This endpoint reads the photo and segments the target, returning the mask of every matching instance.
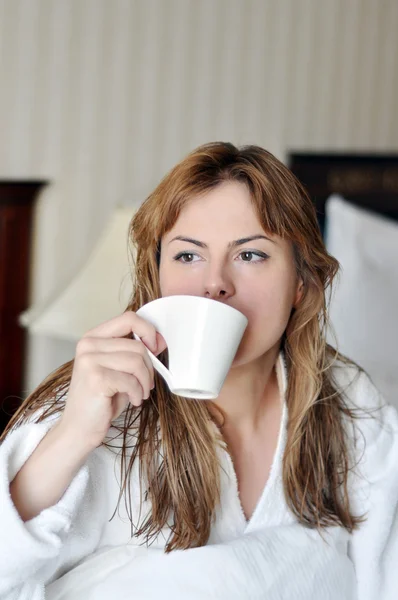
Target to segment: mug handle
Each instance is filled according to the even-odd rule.
[[[164,379],[170,390],[172,390],[173,386],[171,378],[171,373],[163,364],[144,344],[145,348],[154,367],[160,374]],[[135,333],[133,333],[134,338],[138,341],[142,341],[140,337]]]

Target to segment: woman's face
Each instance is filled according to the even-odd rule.
[[[279,344],[288,323],[292,308],[301,298],[301,283],[296,274],[291,243],[275,235],[270,235],[264,231],[252,205],[249,191],[245,184],[238,182],[226,182],[197,198],[192,199],[184,208],[174,226],[161,240],[160,283],[162,296],[181,294],[207,297],[227,304],[241,311],[248,319],[248,325],[232,366],[242,365],[257,359]]]

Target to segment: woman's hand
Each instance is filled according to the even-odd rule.
[[[112,421],[121,414],[129,402],[135,406],[140,406],[144,400],[148,398],[154,386],[154,370],[145,345],[156,355],[160,354],[166,347],[165,339],[155,330],[154,326],[132,312],[129,311],[102,324],[86,333],[77,345],[73,371],[65,408],[57,427],[76,436],[83,436],[93,448],[101,444],[109,429]],[[136,333],[142,341],[123,338],[132,332]]]

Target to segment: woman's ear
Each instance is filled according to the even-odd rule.
[[[300,302],[304,292],[304,283],[302,279],[300,278],[297,283],[296,292],[293,304],[293,306],[295,309]]]

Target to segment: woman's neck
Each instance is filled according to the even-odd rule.
[[[224,421],[222,428],[223,433],[229,432],[240,437],[246,437],[256,433],[262,425],[270,406],[274,406],[276,402],[280,402],[280,394],[275,366],[279,353],[279,347],[275,347],[268,352],[259,359],[249,364],[236,367],[231,369],[225,381],[220,394],[213,404],[223,413]]]

